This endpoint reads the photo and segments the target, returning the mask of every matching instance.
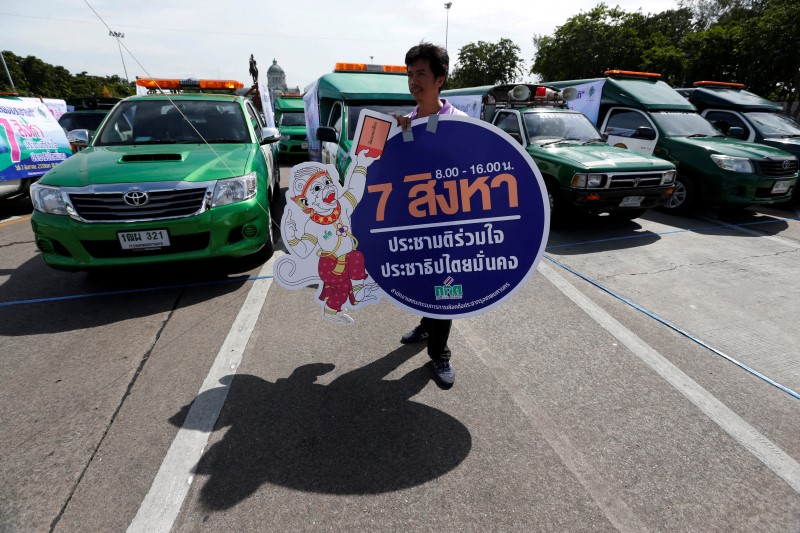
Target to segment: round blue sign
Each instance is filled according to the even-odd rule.
[[[398,305],[420,315],[436,318],[459,318],[480,314],[507,300],[534,271],[544,249],[549,228],[549,203],[544,182],[530,156],[506,133],[480,120],[456,115],[444,115],[413,121],[411,141],[398,132],[387,140],[380,158],[369,166],[364,194],[352,216],[353,227],[358,228],[358,248],[364,253],[366,269],[388,298]]]

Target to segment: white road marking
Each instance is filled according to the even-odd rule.
[[[245,301],[209,372],[202,385],[182,427],[174,439],[148,492],[127,531],[131,533],[169,532],[172,528],[193,481],[192,471],[199,461],[227,396],[227,390],[221,395],[207,395],[202,393],[220,386],[220,379],[237,372],[250,337],[259,317],[273,278],[255,280]],[[271,276],[274,262],[283,253],[276,251],[268,262],[264,264],[258,276]]]
[[[602,327],[609,332],[698,408],[707,416],[741,445],[787,483],[795,491],[800,493],[800,464],[776,445],[750,425],[658,352],[639,338],[577,289],[558,273],[547,265],[540,263],[538,270],[552,283]]]

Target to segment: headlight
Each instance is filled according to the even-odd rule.
[[[58,215],[68,215],[67,208],[63,198],[61,188],[46,186],[35,183],[31,185],[30,194],[34,209],[43,213]]]
[[[214,207],[231,204],[249,199],[256,195],[257,191],[257,176],[254,171],[246,175],[227,179],[219,180],[216,185],[213,195],[211,207]]]
[[[677,170],[670,170],[663,173],[662,184],[662,185],[666,185],[671,184],[675,181],[676,171]]]
[[[722,169],[735,172],[748,173],[753,173],[753,166],[750,160],[746,158],[729,156],[716,154],[712,154],[711,157],[714,162]]]
[[[575,174],[571,181],[571,186],[575,188],[599,188],[603,187],[604,179],[604,174]]]

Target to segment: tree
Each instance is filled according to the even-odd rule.
[[[557,28],[553,36],[534,36],[534,44],[537,50],[531,72],[539,76],[544,81],[599,77],[607,68],[632,70],[638,68],[641,56],[641,27],[645,22],[644,16],[639,13],[627,13],[617,7],[610,8],[604,4],[600,4],[587,13],[581,13],[567,20],[565,24]]]
[[[460,49],[457,64],[447,82],[448,88],[455,88],[512,83],[523,76],[523,60],[520,56],[521,49],[509,39],[502,38],[496,43],[489,43],[482,41],[468,44]]]
[[[2,51],[3,56],[13,81],[14,88],[19,95],[24,96],[60,98],[103,96],[103,87],[107,87],[112,96],[119,97],[129,96],[135,92],[133,85],[116,75],[103,77],[99,76],[90,76],[85,71],[73,76],[64,67],[51,65],[34,56],[20,57],[9,51]],[[12,87],[4,72],[0,76],[0,92],[12,92]]]

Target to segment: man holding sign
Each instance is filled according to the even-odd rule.
[[[411,48],[405,56],[405,62],[408,69],[408,89],[418,105],[408,116],[394,116],[404,131],[409,130],[412,120],[433,115],[467,115],[439,97],[439,93],[447,77],[449,69],[449,56],[446,50],[440,46],[424,42]],[[447,344],[453,320],[423,317],[416,327],[402,336],[401,343],[416,343],[427,339],[427,351],[432,361],[437,382],[448,389],[454,384],[455,372],[450,363],[451,352]]]

